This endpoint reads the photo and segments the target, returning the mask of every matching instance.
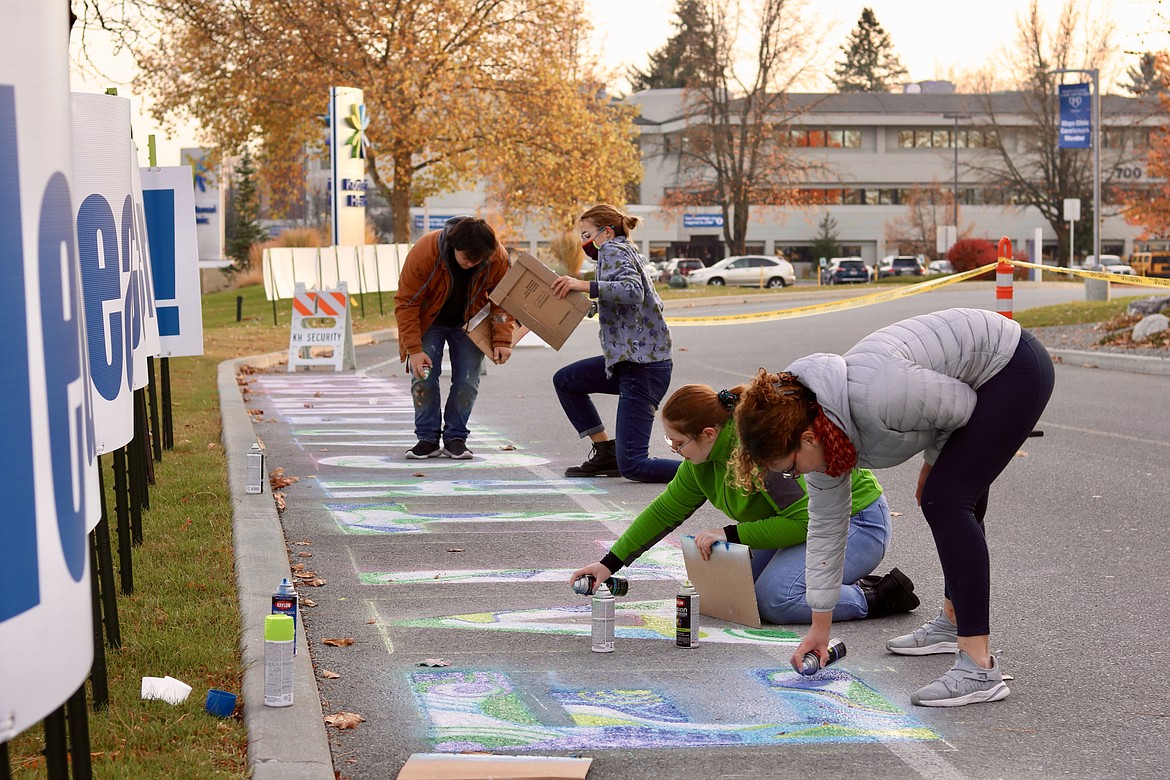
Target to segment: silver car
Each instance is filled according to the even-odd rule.
[[[795,271],[790,262],[780,257],[761,255],[730,256],[709,267],[692,271],[687,280],[692,284],[705,284],[713,286],[727,285],[776,288],[780,288],[795,284]]]

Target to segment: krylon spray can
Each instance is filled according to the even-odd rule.
[[[299,595],[294,586],[288,578],[284,578],[273,595],[271,609],[271,614],[284,614],[289,616],[293,619],[294,637],[299,605]],[[294,638],[293,653],[296,654],[296,647]]]
[[[258,443],[252,443],[246,457],[246,481],[245,490],[246,494],[259,494],[263,492],[264,476],[264,454]]]
[[[699,636],[699,594],[689,580],[685,580],[676,598],[676,646],[686,648],[694,648],[698,646]]]
[[[292,618],[287,615],[265,615],[264,638],[264,652],[265,674],[264,705],[274,707],[284,707],[293,705],[293,677],[294,671],[293,648],[295,637]]]
[[[797,671],[802,675],[809,676],[819,671],[822,667],[831,665],[846,656],[846,646],[842,640],[834,638],[829,641],[826,661],[822,664],[816,653],[810,652],[804,654],[800,667]]]
[[[619,576],[611,576],[604,583],[607,587],[613,596],[618,597],[627,595],[629,586],[628,581],[625,577]],[[572,588],[574,592],[580,595],[588,595],[592,592],[595,579],[592,575],[585,575],[574,581]]]
[[[614,651],[615,605],[615,601],[607,586],[603,583],[597,587],[591,602],[592,612],[592,651],[599,653],[609,653]]]

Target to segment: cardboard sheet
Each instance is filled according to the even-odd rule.
[[[713,545],[710,559],[704,562],[692,535],[682,535],[681,545],[688,578],[699,593],[700,614],[726,621],[757,628],[762,626],[755,594],[751,563],[751,549],[745,545],[720,541]]]

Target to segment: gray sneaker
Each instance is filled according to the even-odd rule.
[[[966,653],[958,650],[955,663],[949,671],[936,680],[912,694],[911,701],[914,705],[932,707],[954,707],[977,703],[1000,701],[1008,696],[1009,688],[1003,681],[998,660],[992,655],[992,669],[980,668]]]
[[[954,653],[958,650],[957,641],[957,627],[941,609],[939,615],[911,633],[896,637],[887,641],[887,649],[894,654],[916,656],[934,654]]]

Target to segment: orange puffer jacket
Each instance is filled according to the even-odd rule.
[[[451,273],[440,255],[441,230],[425,234],[409,251],[400,274],[399,286],[395,296],[395,315],[397,321],[401,360],[405,361],[408,355],[422,351],[422,335],[434,322],[451,291],[452,282]],[[489,304],[488,295],[501,280],[509,268],[507,253],[501,246],[491,258],[480,265],[469,286],[468,296],[469,304],[463,318],[465,323],[485,306]],[[493,347],[511,347],[514,319],[500,307],[491,304],[490,315]]]

